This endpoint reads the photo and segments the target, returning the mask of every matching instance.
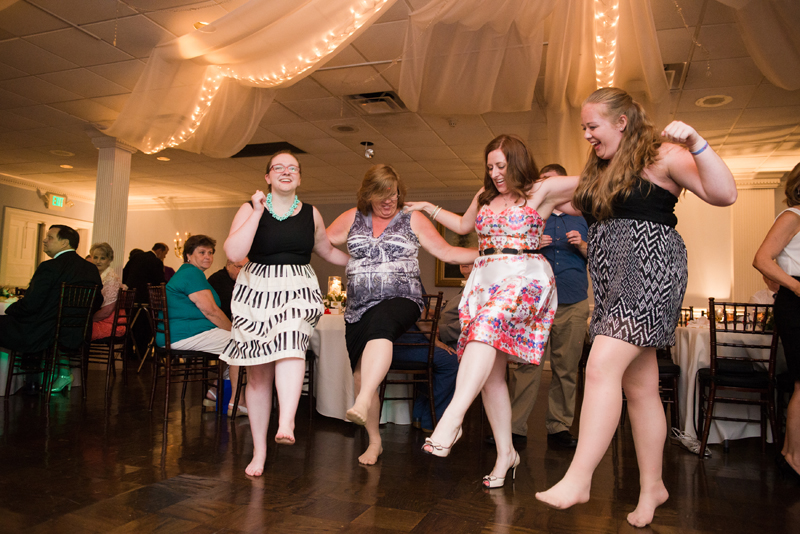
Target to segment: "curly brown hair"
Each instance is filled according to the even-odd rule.
[[[392,166],[385,164],[376,164],[369,168],[366,173],[357,194],[357,208],[362,214],[366,215],[372,213],[372,200],[378,200],[382,201],[392,196],[392,192],[395,186],[398,194],[397,203],[397,208],[400,209],[404,206],[404,201],[407,190],[405,184],[401,181],[397,172]]]
[[[604,116],[611,122],[616,122],[623,114],[628,121],[616,153],[610,160],[600,159],[593,150],[590,154],[573,197],[573,205],[579,210],[592,215],[596,220],[602,220],[611,216],[613,203],[619,198],[627,198],[634,186],[641,180],[647,180],[641,175],[644,169],[657,161],[662,140],[641,105],[622,89],[611,87],[597,89],[584,101],[583,106],[590,104],[599,104],[605,107]]]
[[[484,163],[488,161],[489,154],[498,149],[502,151],[507,163],[506,171],[504,179],[509,191],[514,194],[517,200],[527,196],[534,183],[538,181],[540,174],[532,155],[524,141],[517,135],[501,134],[490,142],[485,148]],[[495,185],[487,165],[484,176],[484,192],[478,197],[479,206],[488,204],[500,194]]]

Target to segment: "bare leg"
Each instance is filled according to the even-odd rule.
[[[669,496],[662,479],[663,448],[666,437],[666,421],[658,389],[658,367],[654,348],[646,348],[630,365],[623,376],[622,383],[628,403],[628,410],[640,474],[640,496],[636,509],[627,516],[628,523],[636,527],[643,527],[652,522],[655,509],[666,501]]]
[[[300,358],[285,358],[275,362],[275,382],[279,404],[279,417],[278,428],[275,438],[276,443],[291,445],[295,443],[294,430],[296,413],[302,389],[305,372],[305,360]]]
[[[368,342],[354,372],[356,399],[353,407],[346,412],[347,419],[358,424],[365,426],[369,439],[369,444],[366,450],[359,458],[359,463],[366,465],[374,465],[382,452],[382,442],[379,429],[380,421],[380,407],[378,389],[386,375],[391,364],[393,346],[392,342],[386,339],[376,339]]]
[[[503,354],[498,354],[498,351],[491,346],[480,342],[470,342],[465,349],[459,367],[453,399],[445,411],[431,436],[430,440],[446,447],[452,446],[457,436],[465,415],[470,406],[484,386],[499,358],[504,366],[508,358]],[[506,400],[510,402],[506,389]],[[511,437],[509,429],[509,442]]]
[[[506,379],[507,356],[503,353],[495,350],[496,356],[491,372],[484,385],[481,392],[484,405],[496,443],[497,453],[496,463],[490,475],[497,477],[505,477],[508,470],[515,462],[516,454],[512,441],[511,420],[511,406]]]
[[[794,382],[794,391],[788,404],[787,410],[786,431],[782,453],[786,461],[796,472],[800,473],[800,382]]]
[[[589,501],[592,475],[607,449],[617,426],[621,410],[622,400],[621,387],[623,374],[634,359],[640,354],[642,349],[623,341],[604,336],[596,336],[587,364],[585,390],[581,413],[581,421],[577,448],[571,464],[563,479],[547,491],[536,493],[537,499],[554,508],[563,509]]]
[[[267,453],[266,436],[272,405],[272,386],[275,374],[275,366],[272,362],[266,364],[250,366],[248,370],[248,386],[245,391],[249,408],[250,425],[254,446],[253,459],[244,472],[249,476],[262,476]]]

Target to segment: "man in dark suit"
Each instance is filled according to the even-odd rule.
[[[6,316],[0,316],[0,346],[24,353],[34,353],[45,349],[52,343],[57,321],[60,296],[62,283],[81,285],[95,285],[102,289],[102,282],[97,267],[79,256],[75,251],[79,243],[79,234],[73,229],[64,225],[52,225],[43,241],[45,254],[54,259],[40,263],[33,276],[23,298],[6,309]],[[82,340],[79,332],[70,332],[61,341],[69,348],[77,348]],[[97,295],[101,298],[99,289]]]
[[[133,255],[124,267],[122,281],[130,289],[136,289],[135,302],[143,304],[149,301],[147,286],[149,284],[157,285],[165,282],[164,266],[163,262],[170,248],[165,243],[155,243],[150,251]],[[133,338],[140,358],[144,355],[152,335],[150,326],[144,313],[140,313],[133,326],[132,331]],[[131,355],[135,355],[135,351],[130,351]]]

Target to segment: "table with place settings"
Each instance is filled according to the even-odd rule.
[[[710,330],[706,321],[692,321],[688,326],[676,328],[676,343],[672,350],[672,360],[682,369],[679,381],[679,411],[680,429],[693,437],[700,439],[695,428],[696,414],[700,412],[697,375],[698,369],[710,367]],[[761,436],[760,423],[712,420],[708,443],[713,444],[730,440]],[[760,419],[760,407],[753,405],[744,405],[720,403],[713,408],[715,415],[743,418]],[[718,341],[738,342],[747,337],[751,343],[753,334],[739,334],[734,332],[718,333]],[[785,359],[782,348],[779,344],[776,360],[776,375],[786,369]],[[742,356],[748,355],[747,349],[726,347],[726,354],[733,354],[738,350]],[[771,335],[762,335],[757,342],[770,345]],[[767,423],[768,431],[767,439],[771,442],[772,438],[771,429]],[[730,392],[731,397],[737,392]],[[748,349],[754,351],[760,349]]]

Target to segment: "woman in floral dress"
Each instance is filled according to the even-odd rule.
[[[510,399],[505,378],[508,358],[524,363],[539,365],[546,344],[557,304],[554,276],[548,262],[536,252],[546,219],[554,209],[569,203],[577,182],[575,178],[555,178],[540,182],[538,169],[524,142],[514,135],[501,135],[488,144],[485,150],[486,170],[483,189],[477,193],[465,215],[459,216],[426,202],[409,203],[409,210],[421,210],[456,233],[465,234],[475,229],[479,234],[481,254],[465,287],[459,310],[462,333],[457,347],[461,360],[453,400],[422,450],[437,456],[447,456],[452,446],[461,435],[461,425],[466,411],[480,391],[497,446],[497,460],[491,473],[483,478],[483,486],[489,488],[502,487],[507,471],[518,467],[520,459],[512,444]]]

